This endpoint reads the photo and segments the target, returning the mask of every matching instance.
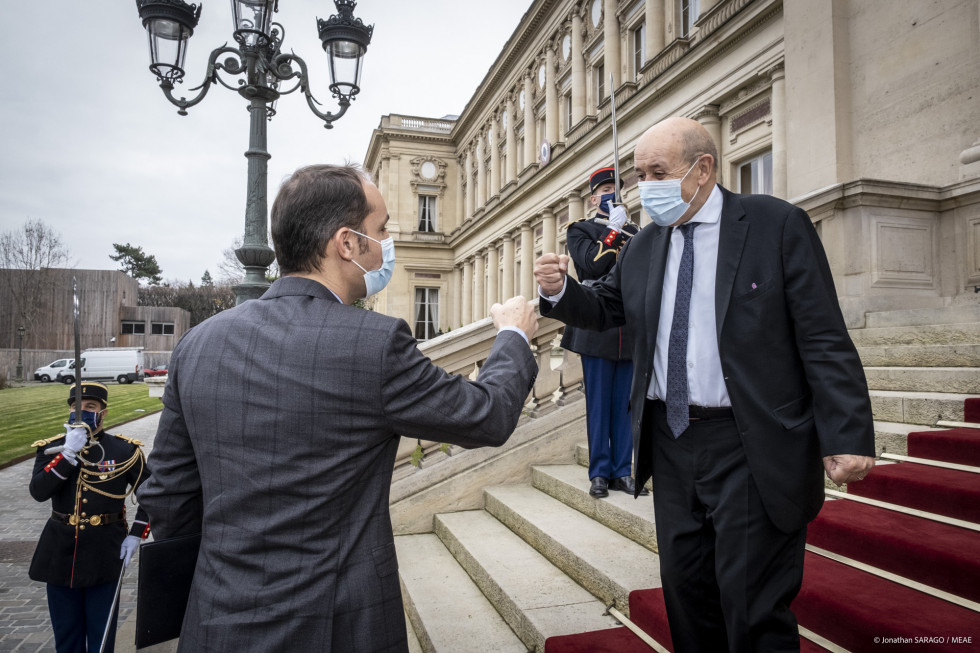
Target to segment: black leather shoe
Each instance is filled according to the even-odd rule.
[[[590,496],[598,498],[603,498],[608,496],[608,481],[605,477],[597,477],[591,479],[591,486],[589,492]]]
[[[633,495],[635,494],[635,480],[630,476],[625,476],[613,480],[611,484],[611,489],[621,491]],[[649,493],[645,487],[640,489],[639,496],[647,496]]]

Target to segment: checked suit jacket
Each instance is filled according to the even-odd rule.
[[[476,382],[444,372],[421,354],[405,321],[340,303],[323,285],[303,278],[287,277],[277,280],[262,297],[221,313],[190,330],[174,350],[159,428],[149,460],[155,476],[139,492],[140,505],[150,514],[157,539],[202,531],[202,541],[180,640],[182,651],[334,651],[339,652],[408,651],[388,500],[394,460],[400,435],[474,447],[503,445],[515,428],[538,368],[525,341],[518,332],[500,332]]]
[[[824,503],[822,457],[837,454],[874,455],[873,419],[863,367],[845,326],[825,252],[809,216],[801,209],[769,195],[736,195],[719,186],[723,196],[715,290],[716,330],[722,370],[747,462],[770,520],[784,532],[796,531],[815,517]],[[568,277],[565,293],[556,305],[541,301],[541,313],[578,327],[602,330],[625,323],[632,326],[634,374],[631,390],[631,419],[633,430],[636,485],[640,489],[653,473],[652,427],[644,422],[645,398],[651,378],[671,228],[647,225],[623,247],[616,266],[592,287],[583,287]]]

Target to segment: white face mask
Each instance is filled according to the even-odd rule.
[[[384,289],[390,280],[393,274],[395,263],[395,254],[393,236],[380,241],[357,231],[351,230],[354,233],[380,244],[382,248],[382,252],[383,260],[381,268],[369,271],[352,259],[352,262],[362,270],[366,288],[366,296],[369,297],[379,292]]]
[[[700,160],[700,156],[682,178],[665,180],[639,181],[638,186],[642,205],[655,224],[664,227],[672,225],[685,213],[690,206],[690,202],[685,202],[682,197],[681,185],[683,181]],[[692,202],[700,189],[700,185],[691,200]]]

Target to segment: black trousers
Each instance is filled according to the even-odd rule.
[[[115,596],[116,582],[85,588],[71,588],[50,584],[46,585],[49,611],[55,637],[55,645],[57,653],[98,653],[109,616],[109,611]],[[113,618],[105,651],[111,653],[114,649],[118,608]]]
[[[805,528],[789,534],[779,530],[770,522],[747,464],[734,418],[695,421],[675,440],[667,425],[665,408],[662,402],[648,402],[646,407],[654,451],[653,492],[662,581],[675,653],[760,652],[800,651],[798,625],[789,606],[801,587],[805,546]]]

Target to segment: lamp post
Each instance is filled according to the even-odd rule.
[[[18,381],[23,381],[22,343],[25,333],[25,329],[22,325],[17,328],[18,344],[18,362],[16,368],[16,377]]]
[[[218,83],[237,92],[249,103],[250,121],[249,147],[245,154],[248,164],[245,225],[243,245],[235,254],[246,270],[245,278],[235,288],[236,304],[261,296],[269,286],[265,271],[276,258],[267,238],[267,179],[268,159],[266,122],[275,115],[275,104],[280,96],[299,90],[305,95],[309,108],[328,128],[345,113],[358,92],[363,58],[374,29],[353,16],[356,0],[333,0],[338,14],[317,21],[320,40],[328,58],[331,81],[329,89],[340,105],[336,113],[320,111],[310,89],[307,65],[297,54],[281,52],[285,31],[282,25],[272,21],[272,14],[278,10],[278,0],[232,0],[233,36],[239,47],[220,46],[211,52],[203,84],[190,90],[200,92],[190,100],[173,95],[175,85],[182,82],[187,43],[198,23],[203,7],[180,0],[136,0],[138,11],[148,35],[151,61],[150,69],[156,76],[167,99],[178,108],[178,114],[187,115],[187,109],[203,100],[210,88]],[[226,82],[218,72],[239,78],[237,87]],[[279,86],[292,80],[296,82],[284,91]],[[220,62],[221,55],[230,55]]]

